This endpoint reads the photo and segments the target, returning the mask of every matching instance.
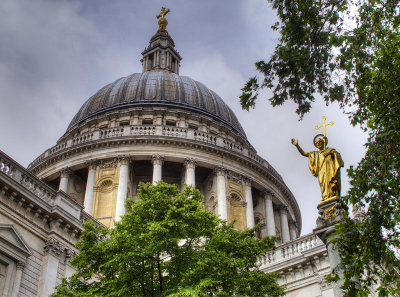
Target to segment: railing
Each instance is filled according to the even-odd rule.
[[[31,209],[36,205],[35,210],[37,214],[44,213],[50,214],[61,213],[67,213],[70,218],[74,216],[76,225],[80,227],[81,214],[82,206],[73,199],[73,198],[61,191],[56,191],[33,175],[3,152],[0,150],[0,177],[5,178],[2,174],[6,175],[15,181],[19,186],[13,192],[18,192],[22,188],[23,190],[21,195],[10,195],[10,200],[19,199],[19,204]],[[30,192],[32,194],[26,194]]]
[[[209,143],[215,145],[217,145],[217,136],[204,132],[199,131],[195,130],[194,133],[194,139],[198,141]]]
[[[0,150],[0,171],[7,175],[36,195],[40,197],[49,204],[53,204],[56,192],[46,184],[40,181],[34,176],[28,172],[20,165],[3,152]]]
[[[162,132],[163,135],[168,136],[175,137],[186,138],[187,136],[187,130],[188,129],[184,128],[169,126],[164,126]]]
[[[324,245],[320,239],[312,233],[301,237],[297,239],[281,245],[277,246],[276,250],[268,252],[266,255],[259,257],[257,265],[261,267],[270,266],[282,262],[287,261],[288,259],[300,256],[306,251],[312,250],[314,248]]]
[[[245,148],[240,144],[219,135],[212,134],[192,129],[169,126],[145,125],[134,125],[111,128],[107,128],[85,133],[63,142],[47,150],[43,153],[30,164],[29,167],[35,166],[49,156],[68,148],[98,140],[134,135],[135,136],[163,136],[190,139],[225,148],[226,149],[243,155],[249,158],[268,169],[274,176],[281,180],[282,180],[281,176],[278,173],[268,162],[260,157],[253,151]]]

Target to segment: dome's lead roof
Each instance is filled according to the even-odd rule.
[[[147,71],[140,74],[136,73],[126,77],[121,78],[112,83],[107,85],[100,90],[86,101],[70,123],[68,130],[85,120],[98,114],[102,114],[111,110],[122,109],[139,106],[161,106],[189,110],[207,115],[230,126],[234,130],[246,138],[245,132],[232,111],[217,94],[202,84],[188,77],[162,71],[156,72]]]

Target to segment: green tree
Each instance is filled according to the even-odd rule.
[[[228,224],[211,212],[204,209],[200,192],[193,187],[186,187],[182,193],[175,186],[160,182],[156,185],[140,183],[137,201],[128,200],[126,206],[127,212],[112,230],[86,222],[81,238],[77,245],[80,253],[70,261],[78,272],[63,282],[52,296],[219,296],[282,296],[284,291],[276,283],[277,274],[266,274],[255,268],[257,257],[274,248],[275,238],[268,237],[258,240],[255,236],[255,229],[240,231],[234,229],[232,224]]]
[[[400,295],[400,262],[393,252],[400,247],[400,111],[400,32],[399,1],[389,0],[269,0],[278,15],[279,21],[271,27],[280,33],[280,39],[272,55],[268,60],[256,62],[256,69],[264,76],[261,80],[256,77],[251,77],[242,90],[240,98],[242,107],[247,110],[254,106],[259,90],[263,88],[273,89],[273,95],[269,100],[274,107],[290,100],[297,104],[297,112],[301,118],[308,112],[316,99],[339,103],[343,110],[348,113],[352,124],[361,126],[369,135],[365,156],[358,165],[349,169],[351,188],[343,200],[357,210],[358,220],[347,219],[339,228],[336,243],[343,257],[342,268],[345,280],[343,288],[347,296],[365,296],[376,285],[381,296]]]

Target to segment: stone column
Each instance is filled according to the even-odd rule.
[[[92,215],[92,211],[94,195],[94,190],[96,174],[96,170],[97,164],[93,163],[89,163],[88,166],[88,175],[85,193],[84,202],[84,210],[88,213]]]
[[[22,276],[22,273],[25,266],[25,263],[21,262],[18,262],[16,266],[17,266],[14,282],[12,290],[12,297],[17,297],[19,293]]]
[[[221,167],[217,167],[215,170],[217,178],[217,191],[218,211],[219,216],[220,215],[221,219],[227,220],[227,209],[226,188],[226,183],[225,181],[226,171],[225,169]]]
[[[282,206],[280,209],[281,230],[282,243],[285,243],[290,241],[290,237],[288,221],[287,214],[288,209],[287,206]]]
[[[152,181],[153,185],[157,184],[157,182],[162,180],[162,165],[164,161],[164,157],[163,157],[159,155],[154,155],[152,156],[153,168],[153,177]]]
[[[71,173],[72,173],[70,169],[66,168],[60,171],[60,177],[59,190],[63,191],[63,192],[67,193],[69,180],[70,178]]]
[[[266,215],[266,219],[267,235],[270,236],[276,236],[275,223],[273,206],[272,197],[272,193],[268,192],[270,191],[265,191],[264,193],[265,205]]]
[[[116,207],[115,218],[116,222],[121,220],[121,216],[125,214],[125,206],[124,204],[127,197],[128,184],[129,178],[129,158],[125,157],[120,159],[119,175],[119,179],[117,196]]]
[[[296,222],[294,220],[290,220],[289,222],[289,226],[290,240],[295,240],[297,238],[296,229]]]
[[[186,158],[184,162],[186,171],[185,172],[185,184],[187,185],[191,185],[195,186],[195,173],[196,161],[193,159]]]
[[[48,296],[54,292],[54,287],[56,286],[57,274],[59,262],[59,258],[64,249],[63,245],[57,240],[53,238],[49,238],[51,239],[47,240],[44,249],[44,256],[42,262],[42,268],[41,275],[38,288],[38,296]]]
[[[244,182],[245,197],[246,205],[246,212],[247,224],[247,228],[253,228],[254,226],[254,217],[253,202],[252,198],[251,181],[250,179],[245,179]]]

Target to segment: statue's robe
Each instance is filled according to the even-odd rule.
[[[344,166],[341,156],[335,149],[331,148],[327,148],[319,151],[314,151],[309,153],[309,168],[311,172],[314,176],[318,178],[321,190],[322,197],[322,201],[326,200],[340,197],[341,184],[340,173],[340,168]]]

